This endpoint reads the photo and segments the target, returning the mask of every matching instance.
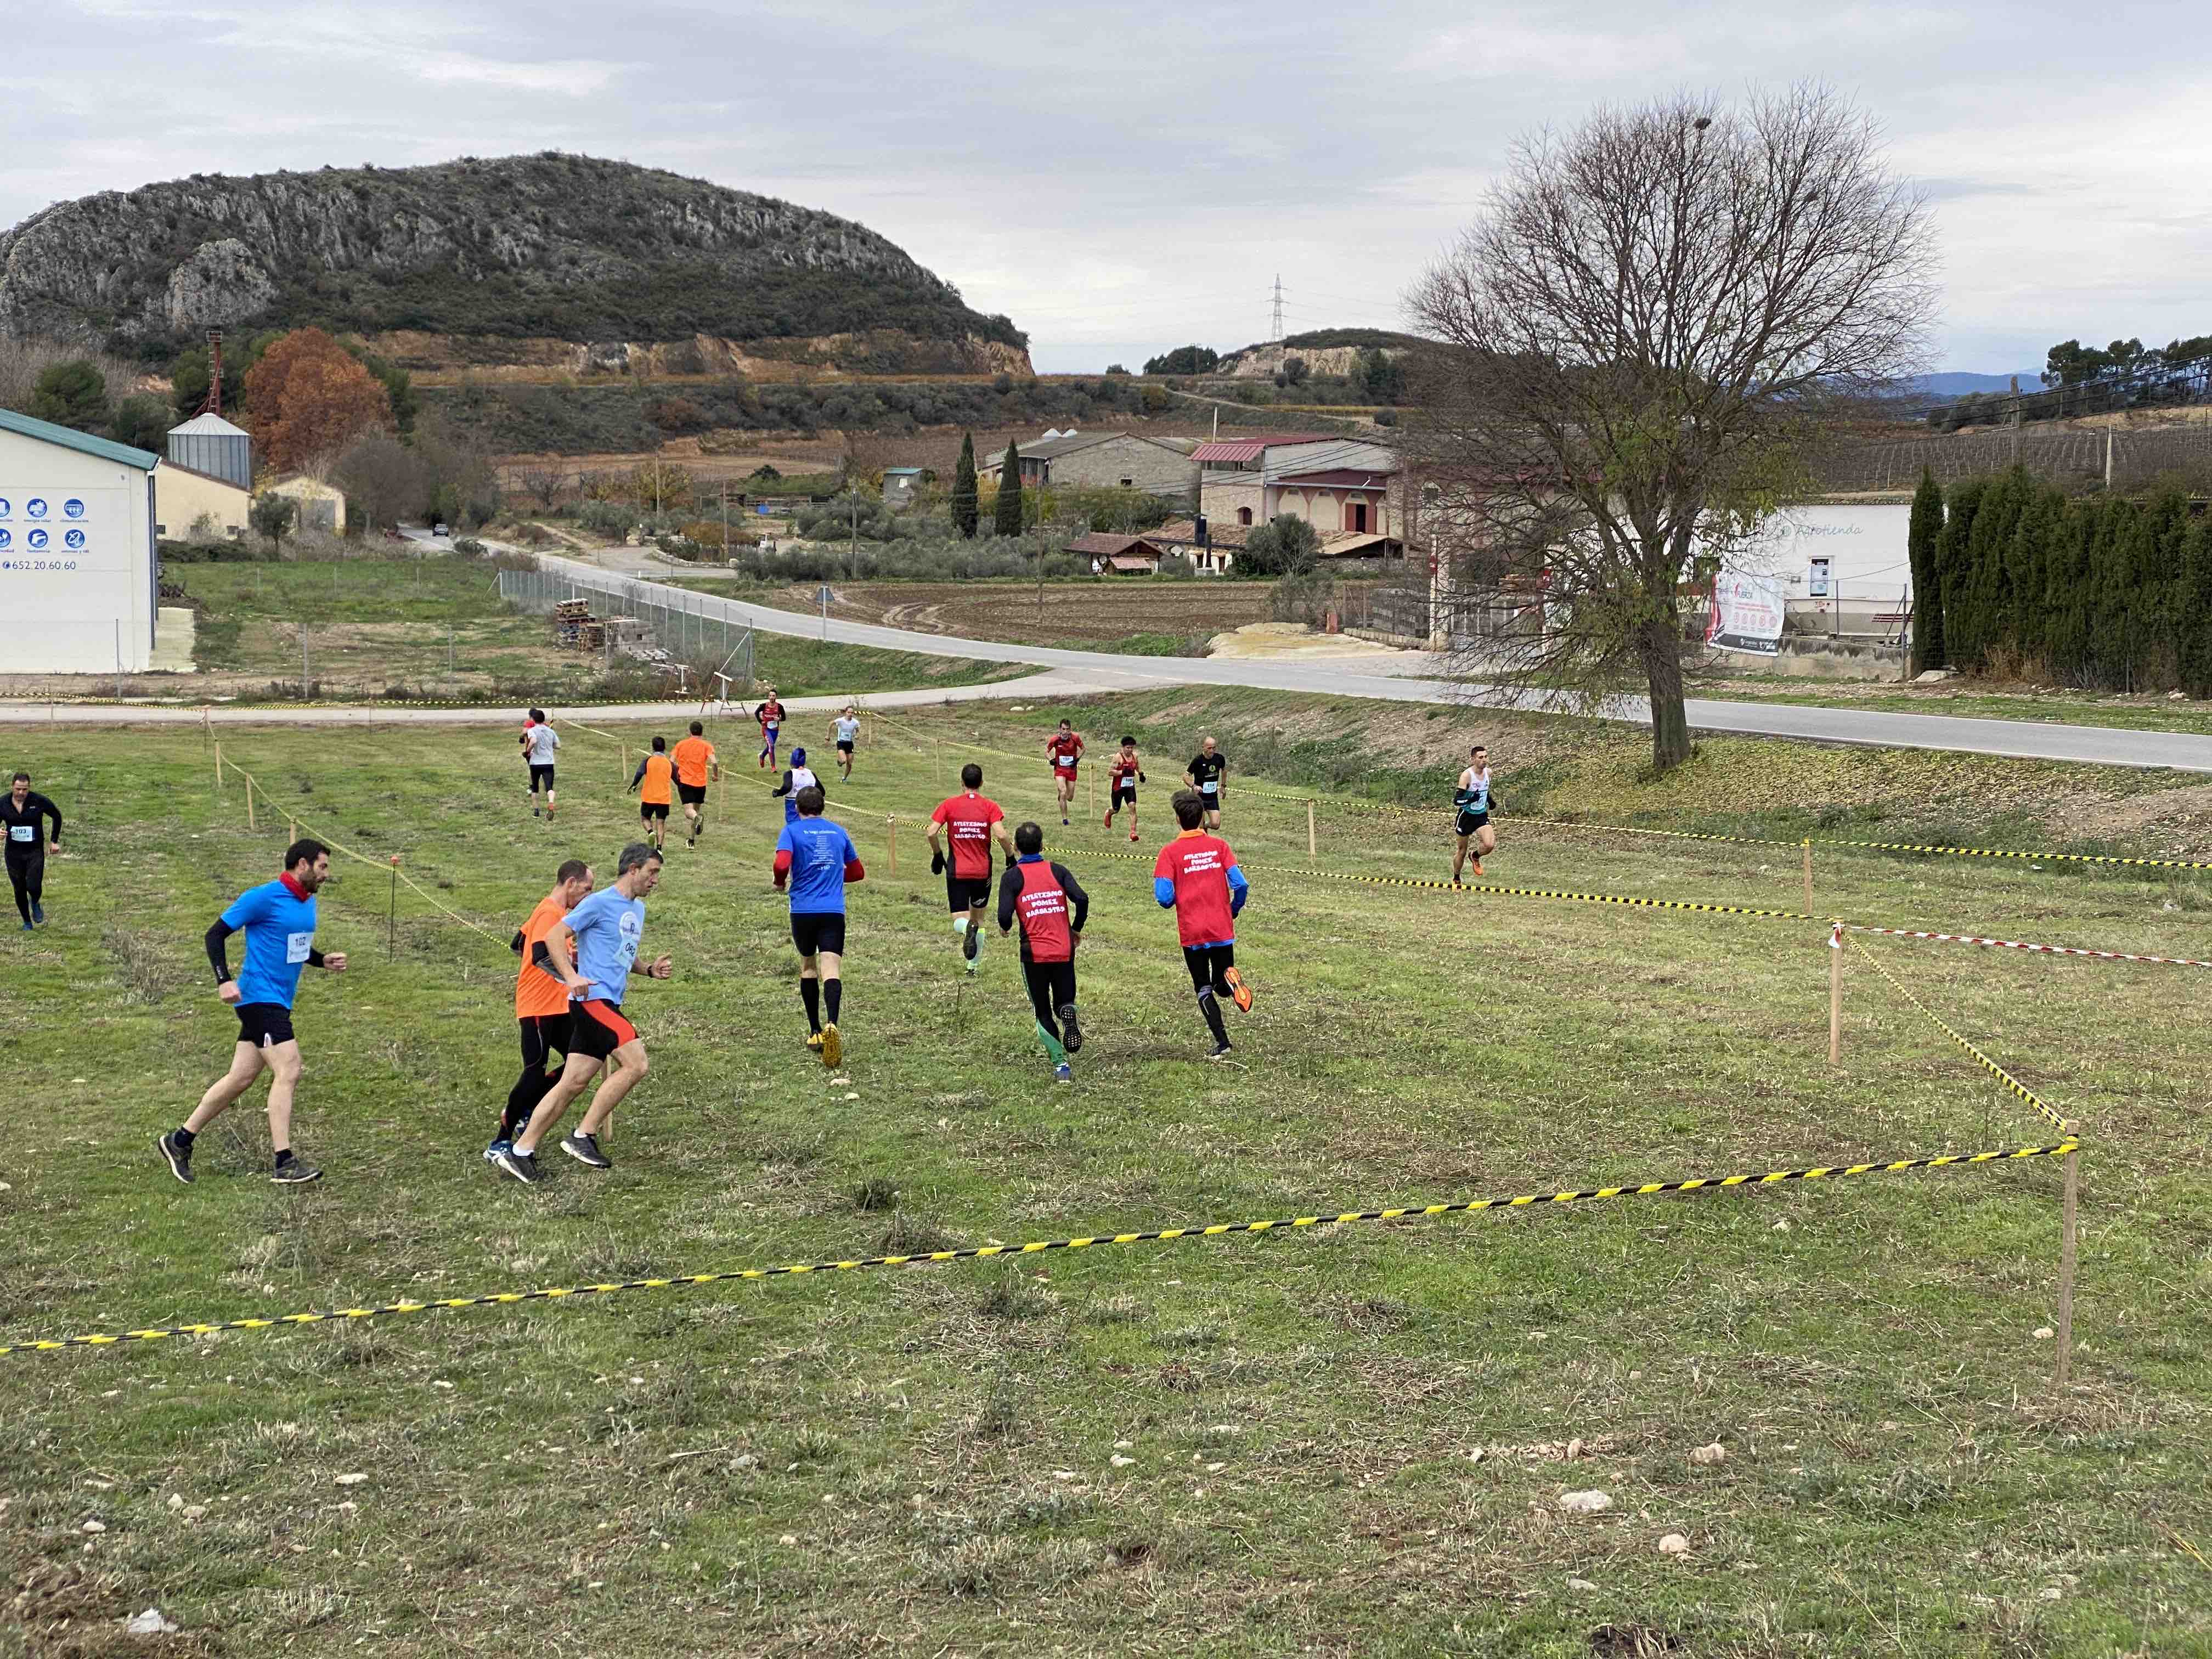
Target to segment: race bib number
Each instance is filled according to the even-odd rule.
[[[310,932],[292,932],[287,935],[286,960],[288,964],[302,964],[309,960],[313,934]]]
[[[1210,780],[1200,784],[1200,788],[1202,793],[1213,794],[1218,793],[1218,782]]]
[[[35,841],[37,835],[37,826],[33,825],[10,825],[10,836],[12,840],[21,842],[30,842]]]
[[[1057,765],[1065,768],[1073,769],[1076,763],[1075,757],[1063,755],[1057,757]]]

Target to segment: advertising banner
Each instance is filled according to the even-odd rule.
[[[1784,611],[1784,586],[1779,579],[1723,569],[1715,578],[1713,599],[1708,627],[1707,643],[1717,648],[1770,655],[1778,654]]]

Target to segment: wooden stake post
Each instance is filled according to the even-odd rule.
[[[387,951],[388,957],[396,957],[396,904],[400,860],[397,854],[390,856],[391,874],[388,918]]]
[[[215,772],[215,786],[218,798],[222,793],[223,780],[223,763],[219,739],[213,744]]]
[[[250,774],[245,774],[246,787],[245,793],[246,814],[249,831],[258,830],[254,805],[254,782]]]
[[[897,876],[896,816],[887,817],[888,874],[894,878]]]
[[[2070,1357],[2073,1346],[2073,1307],[2077,1249],[2078,1152],[2064,1155],[2062,1209],[2062,1244],[2057,1326],[2056,1384],[2063,1389],[2070,1383]]]
[[[1840,1064],[1840,1023],[1842,1002],[1843,925],[1838,920],[1832,924],[1831,947],[1831,1021],[1829,1050],[1830,1065],[1834,1066]]]
[[[1317,859],[1317,843],[1315,800],[1310,797],[1306,804],[1308,824],[1309,860]]]
[[[1813,882],[1811,842],[1808,837],[1802,844],[1803,867],[1804,908],[1809,915],[1813,909]]]

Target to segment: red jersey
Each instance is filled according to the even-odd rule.
[[[956,878],[974,880],[988,879],[992,867],[992,827],[1003,822],[1005,814],[996,802],[970,792],[943,800],[932,814],[933,823],[947,825],[951,846],[951,872]]]
[[[1061,963],[1072,960],[1074,945],[1069,893],[1062,882],[1063,870],[1042,859],[1023,859],[1012,866],[1002,880],[1012,890],[1012,907],[1021,930],[1022,950],[1028,958],[1037,963]]]
[[[1109,762],[1109,784],[1117,789],[1126,783],[1133,781],[1139,769],[1140,763],[1136,756],[1124,757],[1117,751]]]
[[[1181,942],[1185,946],[1234,943],[1234,927],[1230,872],[1237,868],[1237,857],[1225,842],[1202,830],[1186,830],[1164,847],[1156,861],[1154,874],[1157,896],[1173,898]],[[1239,885],[1243,880],[1240,871],[1235,879]]]
[[[1052,737],[1046,744],[1048,757],[1056,775],[1074,775],[1084,750],[1084,741],[1079,735],[1070,732]]]

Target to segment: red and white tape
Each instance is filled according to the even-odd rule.
[[[1985,937],[1850,924],[1844,924],[1850,932],[2023,951],[2036,953],[2117,961],[2212,969],[2212,961],[2110,951]]]

